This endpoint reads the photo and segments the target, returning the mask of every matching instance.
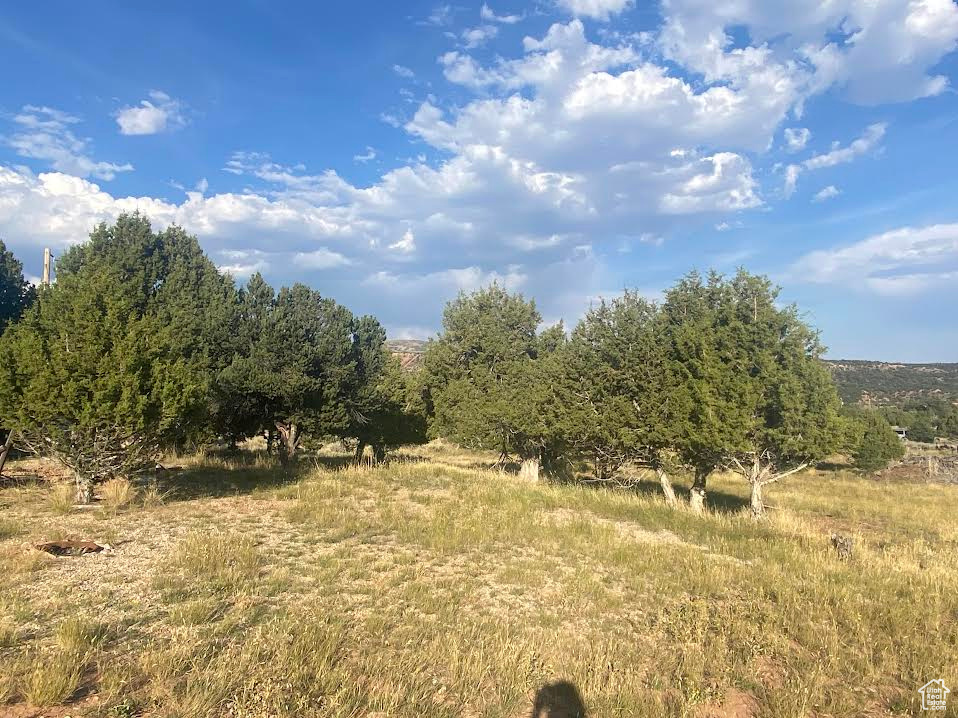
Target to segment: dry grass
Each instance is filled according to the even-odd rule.
[[[55,514],[62,515],[70,513],[73,509],[75,504],[75,488],[72,483],[56,483],[51,488],[49,494],[49,504],[51,511]]]
[[[115,478],[105,482],[100,486],[99,491],[101,501],[101,505],[105,510],[115,512],[129,507],[137,499],[137,491],[133,485],[129,480],[122,478]]]
[[[125,512],[50,516],[50,506],[26,489],[0,493],[5,510],[26,528],[0,542],[0,701],[72,702],[71,715],[396,718],[527,717],[537,689],[561,679],[574,685],[592,716],[881,716],[919,713],[917,688],[932,677],[958,684],[958,558],[958,487],[871,482],[846,473],[809,473],[773,489],[770,520],[757,524],[745,512],[746,486],[731,476],[717,476],[710,490],[715,510],[703,519],[671,509],[641,480],[632,491],[529,484],[483,467],[491,458],[430,444],[383,468],[347,468],[331,450],[322,453],[315,468],[287,475],[266,456],[182,458],[184,470],[159,487],[165,501],[128,503]],[[40,560],[18,542],[42,531],[112,539],[115,555]],[[828,544],[832,530],[856,537],[854,557],[840,562]],[[96,616],[97,625],[75,621],[77,616]]]

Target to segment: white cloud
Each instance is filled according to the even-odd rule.
[[[468,49],[479,47],[497,36],[498,32],[498,28],[494,25],[486,24],[470,29],[464,30],[461,37],[465,47]]]
[[[122,135],[150,135],[181,128],[187,124],[183,104],[161,91],[154,90],[149,93],[150,99],[141,101],[139,105],[123,107],[114,114]]]
[[[361,154],[354,155],[353,158],[354,161],[362,163],[366,163],[376,158],[377,154],[376,150],[372,146],[367,146],[365,152]]]
[[[406,254],[414,252],[416,248],[415,239],[412,230],[407,228],[401,239],[394,243],[389,245],[389,249],[397,251]]]
[[[497,15],[491,7],[484,2],[480,10],[480,15],[481,19],[487,22],[496,22],[506,24],[514,24],[518,22],[522,19],[522,16],[513,14],[511,15]]]
[[[310,269],[326,269],[344,266],[350,264],[350,260],[340,253],[324,248],[320,248],[309,252],[300,252],[295,255],[294,261],[298,266]]]
[[[947,77],[928,74],[945,55],[954,50],[958,36],[958,5],[949,0],[786,0],[670,0],[665,7],[665,26],[661,42],[668,56],[693,71],[703,73],[709,81],[739,75],[734,66],[762,47],[772,62],[791,69],[791,74],[803,77],[806,92],[817,93],[835,85],[854,101],[866,104],[909,100],[942,93],[948,84]],[[752,47],[736,49],[725,31],[733,27],[747,30]]]
[[[877,148],[886,131],[887,123],[876,123],[867,127],[861,136],[845,147],[838,145],[834,146],[832,150],[826,153],[816,154],[799,164],[789,165],[786,170],[784,193],[787,199],[795,192],[798,178],[801,172],[828,168],[851,162]]]
[[[786,143],[786,147],[787,151],[792,153],[800,151],[804,149],[811,136],[811,131],[807,128],[786,128],[784,131],[784,136]]]
[[[814,195],[811,202],[819,203],[838,196],[842,193],[838,188],[833,185],[830,185],[825,187]]]
[[[429,16],[423,20],[418,22],[418,24],[436,27],[443,27],[452,24],[454,13],[454,8],[448,4],[440,4],[433,8]]]
[[[79,118],[54,108],[26,105],[12,119],[16,129],[5,141],[21,157],[45,161],[55,170],[82,177],[90,176],[103,180],[112,180],[119,173],[133,171],[133,166],[128,163],[120,164],[94,160],[89,156],[91,151],[89,139],[77,137],[70,128],[80,122]]]
[[[221,261],[217,263],[218,268],[223,272],[227,273],[237,279],[243,280],[258,272],[263,272],[269,269],[270,265],[266,258],[266,254],[259,250],[222,250],[218,254]]]
[[[941,224],[924,227],[905,227],[874,236],[843,248],[815,251],[804,256],[793,265],[792,273],[797,280],[815,283],[854,286],[884,294],[906,294],[933,290],[958,278],[958,224]]]
[[[210,195],[204,185],[181,201],[117,196],[80,177],[103,177],[121,168],[92,167],[87,145],[80,154],[88,163],[60,163],[57,172],[39,173],[0,165],[0,233],[22,247],[80,241],[94,224],[138,207],[160,226],[175,222],[198,234],[215,260],[239,274],[262,268],[304,279],[310,270],[336,268],[323,274],[324,292],[381,314],[390,326],[430,326],[449,293],[494,279],[508,281],[539,298],[548,317],[578,312],[584,299],[621,282],[606,258],[629,243],[670,241],[673,236],[742,227],[740,215],[764,204],[760,183],[772,149],[806,150],[810,136],[800,116],[812,97],[833,90],[858,98],[872,73],[861,48],[907,48],[906,53],[879,55],[876,66],[889,77],[886,100],[926,91],[921,84],[952,38],[948,9],[936,0],[869,0],[875,12],[865,13],[862,0],[836,0],[823,6],[751,0],[667,0],[662,30],[637,34],[611,24],[589,32],[580,18],[553,24],[543,35],[523,38],[519,52],[508,54],[506,41],[477,58],[462,47],[439,58],[440,70],[458,88],[447,97],[426,97],[410,115],[395,109],[383,118],[420,146],[398,154],[416,155],[363,186],[353,185],[332,169],[303,167],[295,157],[280,160],[252,151],[235,152],[222,167],[247,189]],[[793,193],[800,174],[850,161],[879,147],[884,125],[873,125],[855,142],[775,168]],[[570,2],[567,8],[586,18],[606,19],[630,5],[624,0]],[[461,44],[462,27],[450,27],[456,9],[442,4],[428,20]],[[32,113],[27,123],[56,123],[60,134],[72,131],[73,117]],[[490,27],[509,23],[487,6],[479,14]],[[410,80],[414,72],[398,64],[392,71]],[[922,274],[911,266],[899,276]]]
[[[564,10],[578,17],[587,17],[599,20],[608,20],[611,16],[619,13],[632,6],[635,0],[557,0],[557,5]]]
[[[827,153],[814,155],[803,163],[804,168],[810,170],[825,168],[852,161],[856,158],[869,152],[875,148],[883,137],[888,126],[884,123],[876,123],[867,127],[862,136],[855,140],[846,147],[838,147]]]

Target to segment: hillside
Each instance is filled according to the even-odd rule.
[[[422,340],[406,339],[393,339],[386,342],[387,349],[399,358],[402,367],[404,371],[413,371],[419,368],[422,362],[423,355],[427,341]]]
[[[958,363],[903,364],[861,360],[831,360],[826,362],[830,367],[843,400],[850,403],[861,401],[874,404],[897,404],[911,399],[934,398],[958,398]]]

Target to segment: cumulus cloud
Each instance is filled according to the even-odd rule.
[[[413,234],[412,230],[407,228],[401,239],[394,243],[389,245],[389,249],[406,254],[414,252],[416,247],[414,234]]]
[[[54,108],[26,105],[12,119],[16,130],[5,141],[20,157],[44,161],[55,170],[81,177],[91,176],[103,180],[112,180],[119,173],[133,171],[133,166],[128,163],[120,164],[95,160],[90,157],[91,144],[89,139],[77,137],[70,128],[80,122],[80,118]]]
[[[309,252],[300,252],[295,254],[294,261],[297,265],[310,269],[328,269],[342,266],[350,263],[349,259],[340,253],[324,248],[320,248]]]
[[[630,7],[634,4],[634,0],[557,0],[557,5],[564,10],[578,17],[587,17],[599,20],[606,20]]]
[[[122,135],[152,135],[181,128],[187,124],[183,103],[172,98],[162,91],[154,90],[148,93],[150,99],[142,100],[137,106],[126,106],[116,112],[115,117]]]
[[[6,166],[0,174],[0,232],[25,244],[80,241],[94,224],[135,208],[149,214],[160,227],[175,221],[198,235],[219,264],[241,277],[260,266],[296,279],[322,270],[323,291],[378,313],[392,326],[431,326],[449,293],[496,279],[541,298],[547,317],[568,316],[598,291],[622,283],[608,277],[607,251],[655,252],[654,246],[676,234],[741,226],[740,216],[766,202],[760,182],[769,152],[807,150],[810,134],[801,118],[809,99],[834,89],[857,101],[905,99],[935,90],[933,67],[955,42],[950,6],[937,0],[836,0],[825,5],[744,0],[667,0],[661,28],[636,35],[608,24],[590,36],[582,19],[609,20],[632,5],[626,0],[561,0],[574,17],[524,39],[515,50],[473,56],[460,29],[453,31],[453,6],[439,5],[428,19],[460,47],[439,57],[439,69],[456,90],[447,97],[430,96],[409,113],[391,110],[387,120],[419,145],[403,163],[364,186],[354,185],[332,169],[304,167],[295,157],[273,158],[252,148],[228,156],[222,169],[247,188],[240,192],[190,191],[177,200],[113,195],[87,179],[121,171],[64,163],[43,174]],[[855,141],[809,157],[797,153],[782,170],[787,194],[794,192],[801,174],[847,162],[878,148],[885,125],[872,125]],[[508,26],[520,18],[482,7],[480,28]],[[34,114],[36,122],[57,122],[61,135],[75,125],[73,118]],[[413,70],[395,64],[395,74],[410,80]],[[871,82],[877,73],[888,76],[887,87]],[[370,148],[355,160],[372,159]]]
[[[923,227],[905,227],[870,237],[855,244],[835,249],[815,251],[804,256],[793,265],[792,272],[796,279],[813,283],[855,286],[884,294],[907,294],[933,290],[958,278],[958,224],[939,224]]]
[[[494,25],[486,24],[470,29],[464,31],[461,37],[465,48],[470,49],[478,47],[484,44],[498,35],[498,28]]]
[[[830,185],[825,187],[814,195],[812,198],[812,202],[819,203],[836,197],[841,194],[840,190],[833,185]]]
[[[480,10],[480,15],[481,19],[487,22],[496,22],[506,24],[514,24],[519,22],[523,17],[515,14],[499,15],[487,4],[483,3]]]
[[[734,80],[742,64],[759,51],[767,55],[769,60],[803,77],[808,91],[816,93],[830,87],[839,87],[850,100],[865,104],[904,101],[939,94],[949,85],[946,77],[929,73],[958,43],[958,6],[951,0],[835,0],[826,3],[812,0],[668,0],[665,11],[665,26],[661,35],[663,48],[669,57],[711,80],[724,76]],[[727,32],[731,28],[746,28],[751,44],[748,48],[735,47]]]
[[[792,153],[800,151],[804,149],[811,136],[811,131],[807,128],[785,128],[784,135],[787,151]]]

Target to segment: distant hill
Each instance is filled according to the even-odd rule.
[[[415,371],[422,365],[423,355],[427,341],[421,340],[405,340],[395,339],[386,341],[387,348],[395,355],[399,358],[403,371]]]
[[[830,367],[840,394],[845,403],[863,402],[877,405],[888,404],[898,404],[911,399],[945,398],[958,400],[958,363],[940,363],[918,364],[890,363],[864,360],[830,360],[825,363]]]

